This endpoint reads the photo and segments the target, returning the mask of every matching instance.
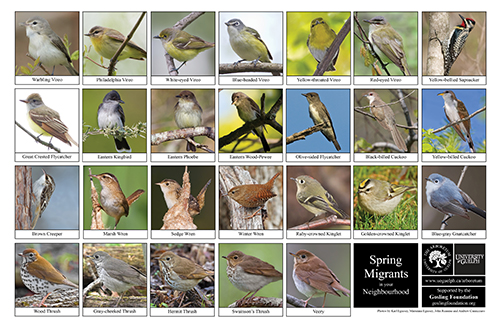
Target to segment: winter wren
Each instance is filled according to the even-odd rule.
[[[265,184],[249,184],[237,186],[232,188],[228,191],[227,195],[244,207],[251,208],[263,207],[267,201],[276,195],[272,191],[275,179],[282,173],[278,172]]]

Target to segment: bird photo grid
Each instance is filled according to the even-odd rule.
[[[490,322],[494,287],[486,288],[486,272],[494,272],[485,251],[500,242],[487,231],[486,212],[495,175],[487,156],[486,115],[487,89],[499,85],[496,80],[487,80],[487,12],[493,4],[486,4],[477,11],[431,11],[432,2],[424,0],[417,10],[385,11],[356,11],[355,4],[338,11],[307,11],[290,3],[290,10],[273,3],[264,10],[250,10],[216,3],[217,11],[187,11],[175,4],[166,11],[149,2],[142,11],[92,7],[63,11],[47,8],[41,11],[14,9],[9,20],[14,46],[15,78],[10,84],[14,109],[13,139],[7,142],[15,156],[4,165],[12,170],[9,210],[14,214],[14,231],[4,226],[14,250],[15,306],[8,316],[23,322],[39,317],[105,321],[110,316],[128,322],[138,318],[194,317],[227,324],[237,318],[311,318],[326,323],[336,316],[350,322],[380,318],[387,322],[460,319]]]

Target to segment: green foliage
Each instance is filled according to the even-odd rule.
[[[357,193],[359,184],[364,180],[368,178],[374,178],[380,180],[387,181],[394,184],[417,187],[418,181],[418,170],[417,166],[410,166],[405,169],[398,167],[362,166],[355,166],[353,174],[354,194],[354,230],[416,230],[418,227],[418,193],[414,191],[404,193],[401,201],[393,212],[385,216],[373,215],[364,210],[359,206]]]

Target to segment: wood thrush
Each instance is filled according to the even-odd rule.
[[[319,297],[324,294],[323,308],[325,305],[327,293],[334,295],[340,296],[339,291],[346,296],[349,296],[350,291],[341,285],[339,280],[337,277],[328,267],[323,261],[312,253],[306,250],[300,250],[295,254],[291,252],[290,253],[294,258],[293,279],[296,287],[300,292],[309,298],[305,301],[305,308],[312,297]]]
[[[95,265],[99,276],[99,280],[103,283],[104,286],[111,290],[121,294],[119,299],[115,306],[116,308],[121,301],[125,292],[133,286],[146,286],[147,282],[146,275],[144,274],[138,269],[121,260],[112,257],[107,253],[103,251],[97,251],[91,256],[89,256]]]
[[[237,301],[237,305],[241,305],[252,299],[259,290],[268,284],[282,279],[283,276],[281,272],[277,271],[274,266],[253,256],[247,255],[240,251],[232,251],[228,256],[221,256],[227,260],[226,273],[230,282],[238,289],[243,291],[248,292],[244,297]],[[252,292],[253,292],[252,296],[248,297]]]
[[[25,249],[22,253],[18,253],[23,259],[20,271],[22,280],[26,287],[36,294],[41,294],[45,296],[38,306],[42,305],[51,292],[59,289],[63,290],[74,289],[78,289],[79,286],[70,281],[54,267],[34,249]]]

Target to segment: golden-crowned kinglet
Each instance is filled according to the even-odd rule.
[[[375,179],[366,179],[361,182],[358,188],[358,193],[359,203],[362,208],[370,213],[380,215],[386,215],[390,213],[394,210],[401,200],[403,193],[410,190],[416,189],[415,187],[411,187],[392,184],[388,182]]]

